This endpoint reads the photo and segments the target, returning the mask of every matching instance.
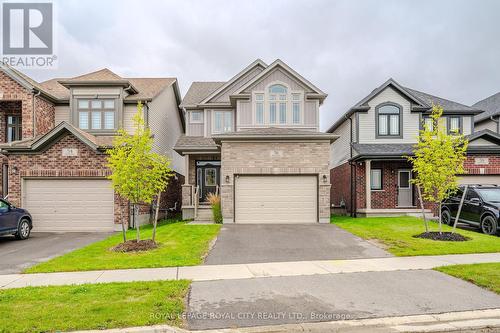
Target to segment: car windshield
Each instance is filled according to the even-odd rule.
[[[500,203],[500,188],[496,189],[491,188],[489,189],[477,189],[477,191],[485,201],[498,203],[499,201]]]

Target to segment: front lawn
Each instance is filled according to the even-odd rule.
[[[210,242],[218,233],[221,225],[190,225],[183,222],[168,220],[158,224],[157,235],[158,248],[150,251],[133,253],[120,253],[109,250],[122,241],[122,233],[117,233],[104,240],[97,242],[26,269],[24,273],[101,270],[136,268],[146,268],[180,266],[196,265],[201,263],[203,257],[208,250]],[[141,239],[151,238],[152,225],[141,226]],[[128,239],[134,239],[136,231],[130,229],[127,233]]]
[[[11,333],[20,332],[52,332],[94,329],[99,330],[113,328],[159,324],[182,325],[182,314],[185,308],[185,300],[189,287],[189,281],[181,280],[179,281],[165,281],[95,284],[65,286],[31,287],[4,290],[0,291],[0,332]]]
[[[490,236],[482,234],[478,232],[457,229],[457,232],[472,239],[471,240],[462,242],[438,241],[412,237],[425,231],[423,222],[420,218],[404,216],[400,217],[384,217],[354,218],[343,216],[332,216],[330,222],[362,238],[375,241],[379,243],[391,253],[398,256],[435,255],[496,252],[500,252],[500,238],[497,236]],[[430,229],[434,231],[438,231],[438,224],[434,222],[429,222]],[[443,224],[443,231],[452,231],[451,227]]]
[[[438,267],[436,270],[470,282],[500,294],[500,263],[483,263],[481,264],[458,265]]]

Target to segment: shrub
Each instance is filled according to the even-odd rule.
[[[207,199],[211,206],[214,222],[219,224],[222,223],[222,219],[221,202],[220,196],[212,193],[207,194]]]

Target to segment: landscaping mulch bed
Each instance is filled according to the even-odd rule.
[[[458,242],[467,241],[471,239],[471,238],[458,234],[459,233],[445,232],[440,233],[438,232],[426,232],[419,234],[412,237],[419,238],[428,239],[440,241],[454,241]]]
[[[141,241],[134,240],[130,240],[123,243],[121,243],[111,248],[111,251],[120,252],[133,252],[146,251],[157,248],[158,246],[156,243],[149,239],[150,240],[139,240]]]

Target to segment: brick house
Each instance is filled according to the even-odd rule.
[[[228,81],[220,82],[193,82],[181,104],[186,112],[187,134],[180,137],[173,149],[186,157],[186,177],[182,189],[182,211],[184,217],[205,220],[211,219],[210,207],[206,203],[208,193],[221,193],[223,223],[329,223],[330,207],[329,147],[337,136],[319,132],[319,109],[327,95],[279,59],[269,65],[260,60],[256,60]]]
[[[354,216],[411,215],[420,213],[416,190],[410,181],[413,176],[410,165],[404,156],[411,155],[419,134],[425,122],[430,121],[429,116],[433,103],[442,106],[444,110],[442,124],[448,131],[459,131],[469,138],[466,166],[467,174],[460,176],[460,183],[481,184],[500,184],[500,135],[488,129],[476,129],[475,122],[483,112],[482,108],[468,106],[402,86],[393,79],[389,79],[345,113],[328,131],[341,137],[331,145],[330,176],[332,180],[331,195],[331,205],[333,209],[345,209]],[[427,212],[431,213],[431,206],[426,204]]]
[[[34,231],[111,231],[121,228],[119,224],[123,218],[129,225],[131,220],[127,202],[113,193],[110,182],[106,177],[111,173],[106,165],[106,149],[110,147],[117,129],[122,128],[133,133],[132,116],[136,112],[138,100],[143,102],[146,121],[154,136],[154,150],[171,158],[172,167],[176,174],[163,197],[164,208],[180,209],[180,185],[183,181],[184,167],[183,158],[171,149],[177,137],[185,131],[184,116],[179,108],[180,98],[178,84],[176,78],[123,78],[107,69],[101,70],[72,78],[54,79],[39,83],[11,67],[1,64],[0,69],[0,144],[2,163],[2,194],[15,205],[28,209],[33,217]],[[143,206],[137,223],[145,223],[149,220],[150,206]]]

